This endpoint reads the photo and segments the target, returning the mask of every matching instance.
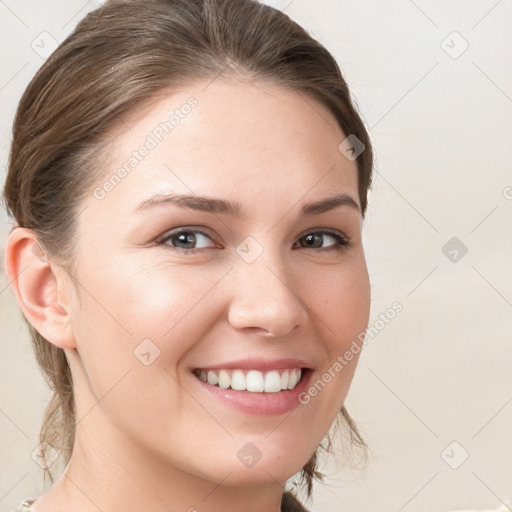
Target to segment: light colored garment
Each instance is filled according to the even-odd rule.
[[[34,500],[25,500],[14,510],[11,512],[30,512],[30,505]]]
[[[495,509],[487,509],[483,510],[483,509],[478,510],[474,509],[460,510],[462,509],[456,510],[452,510],[448,512],[512,512],[512,499],[506,503]],[[34,500],[26,500],[21,503],[19,507],[11,512],[30,512],[30,505]]]
[[[308,512],[296,499],[292,493],[288,491],[286,491],[283,496],[281,512]],[[31,499],[28,499],[24,501],[14,510],[11,512],[30,512],[30,505],[37,499],[35,498]]]

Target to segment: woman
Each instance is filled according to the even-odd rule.
[[[368,324],[370,289],[361,236],[372,169],[372,146],[335,61],[328,51],[282,12],[249,0],[112,0],[86,16],[39,70],[23,95],[17,112],[4,199],[16,225],[7,240],[5,266],[32,338],[37,359],[54,392],[41,429],[41,457],[53,482],[50,466],[60,463],[66,469],[43,496],[23,503],[18,510],[37,512],[86,511],[277,511],[306,510],[284,485],[298,472],[310,498],[320,450],[338,416],[348,425],[352,443],[366,446],[344,406]]]

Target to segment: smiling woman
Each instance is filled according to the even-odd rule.
[[[286,484],[298,473],[310,498],[314,478],[320,479],[318,452],[331,449],[329,433],[341,418],[353,445],[366,446],[344,405],[358,358],[369,316],[370,290],[361,233],[372,169],[372,146],[333,56],[282,12],[250,0],[112,0],[86,16],[44,64],[25,91],[18,108],[4,198],[15,223],[6,245],[5,267],[31,335],[38,362],[54,393],[41,427],[42,459],[53,484],[45,494],[21,505],[32,512],[117,511],[285,512],[305,509]],[[354,354],[338,372],[335,361],[350,349]],[[56,483],[53,478],[55,460],[66,466]],[[323,386],[305,400],[305,395],[320,381]]]

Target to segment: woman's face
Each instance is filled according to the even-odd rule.
[[[370,301],[368,276],[362,245],[356,163],[338,150],[345,136],[328,110],[314,101],[271,84],[246,84],[218,79],[209,85],[205,82],[162,97],[141,115],[128,119],[110,148],[108,170],[87,199],[79,218],[76,292],[80,300],[70,317],[77,350],[67,349],[76,386],[78,434],[81,420],[95,426],[96,440],[108,439],[109,449],[154,459],[204,479],[231,485],[283,482],[302,468],[327,432],[346,397],[358,359],[358,350],[350,361],[343,356],[367,325]],[[309,368],[294,389],[276,390],[293,386],[293,369]],[[313,207],[314,203],[337,197],[342,199]],[[176,200],[162,201],[166,194]]]

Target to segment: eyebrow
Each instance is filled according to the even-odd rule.
[[[181,195],[172,193],[170,194],[158,194],[154,195],[140,203],[133,212],[142,211],[154,206],[164,204],[174,204],[182,208],[217,214],[222,214],[240,218],[244,217],[243,209],[241,204],[237,202],[232,202],[227,200],[195,195]],[[299,215],[304,216],[317,215],[329,211],[338,207],[347,206],[361,212],[359,204],[350,196],[344,193],[335,196],[326,198],[303,205]]]

